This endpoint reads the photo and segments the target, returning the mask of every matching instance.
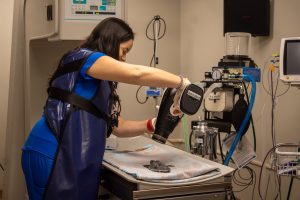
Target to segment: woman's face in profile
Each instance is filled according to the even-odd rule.
[[[133,40],[131,40],[133,39],[129,40],[120,44],[119,53],[119,61],[125,62],[126,60],[126,56],[128,52],[129,52],[133,45]]]

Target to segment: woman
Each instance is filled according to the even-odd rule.
[[[83,44],[79,47],[65,54],[61,59],[58,67],[49,82],[48,96],[42,117],[33,128],[23,148],[22,165],[26,181],[29,196],[31,200],[41,199],[58,200],[75,200],[79,199],[92,200],[97,198],[100,179],[100,170],[104,152],[106,137],[111,133],[121,137],[137,136],[146,132],[151,133],[154,129],[150,120],[136,121],[128,121],[120,117],[120,101],[116,92],[117,82],[157,87],[166,87],[182,89],[190,82],[181,77],[159,69],[125,63],[127,54],[132,47],[134,36],[131,28],[122,20],[115,18],[107,18],[98,24]]]

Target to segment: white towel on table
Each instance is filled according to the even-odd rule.
[[[204,162],[198,159],[193,159],[192,157],[188,156],[179,150],[174,148],[168,148],[168,151],[167,151],[161,147],[155,145],[151,145],[150,147],[144,150],[135,152],[124,152],[106,151],[104,155],[104,161],[135,177],[136,178],[142,180],[156,182],[166,182],[170,181],[175,182],[191,181],[209,177],[214,176],[219,173],[217,167],[210,164]],[[171,172],[167,173],[155,172],[150,170],[143,165],[149,165],[151,160],[158,160],[166,165],[170,165]]]

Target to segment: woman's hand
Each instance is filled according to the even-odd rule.
[[[175,95],[173,99],[173,103],[170,108],[170,113],[174,116],[179,116],[183,115],[183,113],[180,109],[180,99],[183,92],[187,86],[191,84],[191,83],[187,78],[183,78],[182,83],[178,89],[177,90]]]

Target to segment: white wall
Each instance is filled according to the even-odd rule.
[[[5,138],[7,118],[8,97],[9,87],[10,66],[11,64],[11,50],[12,38],[13,16],[13,11],[14,1],[1,1],[1,8],[3,9],[0,13],[1,22],[0,37],[0,60],[1,64],[0,83],[0,122],[0,162],[4,165]],[[0,170],[0,191],[3,187],[3,172],[4,171]]]
[[[12,30],[11,57],[11,61],[10,66],[7,66],[10,71],[9,78],[9,90],[7,110],[8,110],[7,119],[7,125],[5,143],[5,171],[3,183],[3,199],[10,199],[15,200],[24,198],[25,190],[25,186],[23,176],[21,169],[21,148],[24,142],[24,79],[25,57],[24,25],[23,16],[23,1],[13,1],[14,3],[13,10],[9,11],[13,14]]]
[[[127,62],[149,66],[153,51],[153,41],[147,39],[145,34],[148,23],[152,20],[155,15],[160,15],[166,22],[167,29],[164,37],[158,41],[158,51],[159,63],[158,68],[169,71],[176,74],[179,74],[180,66],[180,19],[180,13],[179,0],[129,0],[127,10],[127,20],[130,26],[132,27],[135,34],[135,41],[132,50],[128,55]],[[122,107],[122,114],[125,118],[135,120],[151,118],[155,116],[155,100],[151,98],[147,102],[146,104],[139,104],[135,97],[138,86],[136,86],[125,84],[120,84],[119,91]],[[139,91],[139,96],[141,100],[144,100],[145,86]],[[176,133],[172,134],[172,137],[178,137],[179,131],[175,131]],[[149,34],[152,35],[152,29],[150,28]]]
[[[187,75],[193,81],[203,80],[205,71],[210,71],[217,63],[224,54],[223,19],[223,1],[217,0],[181,0],[181,71]],[[262,70],[264,64],[271,55],[279,51],[280,41],[281,37],[300,36],[300,28],[298,20],[300,16],[299,10],[300,6],[300,0],[294,0],[284,1],[282,0],[273,0],[271,8],[271,34],[267,37],[259,37],[253,38],[251,56]],[[277,107],[275,116],[276,120],[276,127],[277,143],[284,142],[294,142],[298,143],[300,139],[299,132],[300,126],[299,122],[300,112],[300,105],[299,103],[300,93],[299,89],[291,88],[287,94],[277,99]],[[271,123],[270,119],[271,113],[271,103],[270,98],[262,88],[262,83],[257,83],[257,94],[253,114],[256,129],[258,161],[262,161],[267,152],[271,147]],[[300,194],[296,188],[299,187],[299,181],[295,179],[291,199],[300,199]],[[246,191],[237,195],[242,199],[251,199],[252,187],[249,187]],[[288,183],[288,179],[284,178],[282,186],[282,198],[285,199],[287,193]],[[274,186],[270,183],[268,194],[268,199],[275,195]],[[283,92],[287,87],[280,82],[278,92],[279,93]],[[263,176],[264,180],[262,183],[264,189],[266,185],[267,176]],[[248,132],[249,139],[252,141],[252,132],[250,128]],[[269,83],[265,74],[264,79],[265,84]],[[259,168],[253,166],[258,176]],[[255,199],[258,199],[257,190],[255,190]],[[275,182],[272,175],[270,181]]]

